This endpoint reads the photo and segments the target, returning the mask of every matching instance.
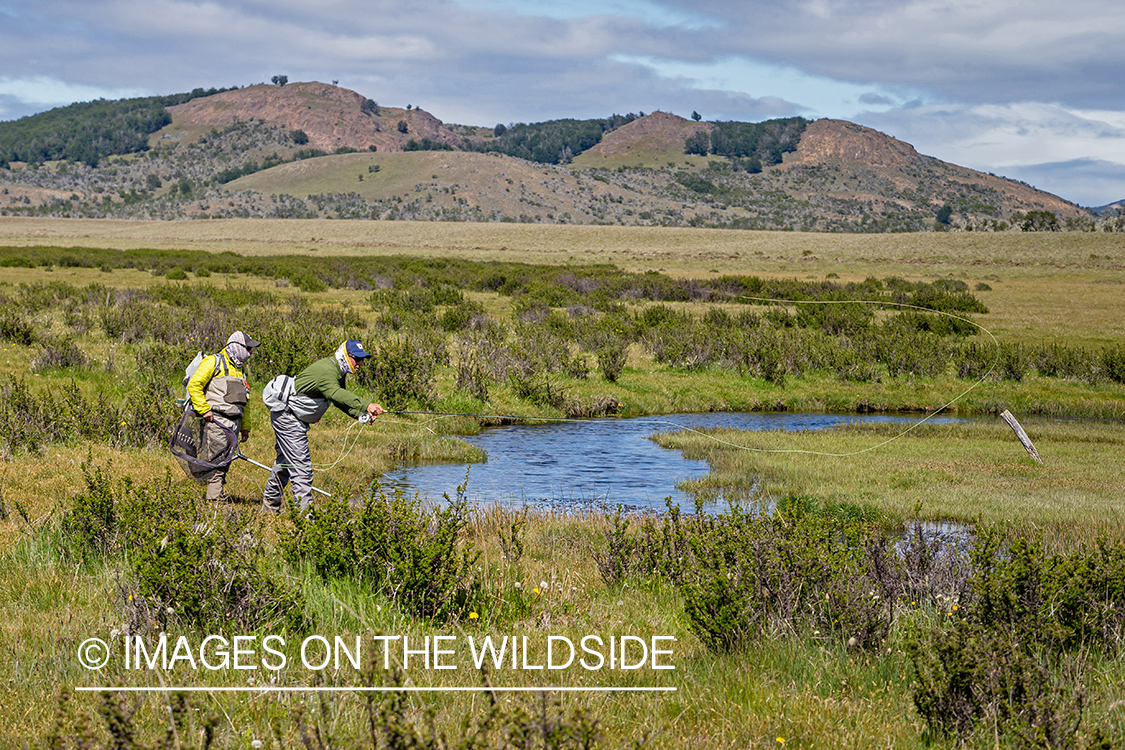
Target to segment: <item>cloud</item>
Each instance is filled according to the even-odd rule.
[[[514,87],[508,81],[533,81],[537,71],[545,83],[572,70],[594,70],[598,61],[648,58],[667,69],[694,64],[699,84],[679,83],[684,88],[740,92],[752,98],[777,97],[816,111],[819,107],[783,88],[793,76],[777,75],[728,86],[705,82],[742,67],[796,74],[849,90],[839,106],[907,98],[972,103],[1047,101],[1087,108],[1125,99],[1125,83],[1119,73],[1125,60],[1125,19],[1115,0],[1073,0],[1063,12],[1055,0],[996,0],[800,0],[782,5],[775,0],[629,0],[518,3],[514,0],[421,0],[414,2],[331,0],[322,3],[246,0],[42,0],[12,4],[4,6],[17,16],[0,31],[0,72],[22,76],[43,75],[101,87],[121,86],[126,77],[157,94],[209,85],[257,82],[283,70],[293,80],[381,80],[393,87],[399,73],[419,82],[451,77],[468,96],[489,88],[506,88],[508,97],[534,98],[538,92]],[[495,75],[496,62],[508,63],[510,75]],[[846,118],[851,112],[840,109],[820,114]]]
[[[857,115],[856,121],[889,133],[912,144],[920,152],[953,163],[1026,181],[1038,187],[1084,205],[1103,205],[1125,194],[1125,113],[1111,111],[1068,109],[1056,104],[1025,102],[1005,105],[929,105]],[[1069,165],[1074,171],[1074,178],[1065,177],[1065,166]],[[1091,164],[1099,165],[1098,170],[1092,170]]]
[[[869,92],[861,94],[857,101],[861,104],[873,106],[889,106],[895,104],[894,100],[889,97],[879,94]]]
[[[1087,158],[1068,161],[1008,166],[1006,176],[1035,185],[1052,185],[1050,192],[1065,196],[1081,205],[1092,207],[1099,207],[1125,200],[1125,164]]]
[[[939,99],[972,102],[1056,101],[1069,106],[1091,107],[1107,101],[1125,101],[1125,81],[1119,73],[1125,63],[1125,21],[1118,0],[1074,0],[1062,6],[1057,0],[994,0],[985,4],[974,0],[800,0],[782,5],[771,0],[736,2],[712,0],[669,0],[674,7],[689,8],[723,21],[722,32],[708,35],[707,51],[715,58],[740,55],[800,68],[807,73],[857,84],[879,81],[884,85],[926,89]]]
[[[0,76],[0,119],[5,120],[14,119],[46,109],[84,101],[90,101],[102,98],[109,99],[128,98],[145,95],[137,89],[113,87],[107,88],[75,84],[47,76],[37,76],[26,78]]]
[[[991,0],[683,0],[322,0],[47,0],[0,0],[0,83],[0,116],[14,117],[62,104],[128,91],[129,95],[177,93],[198,87],[248,85],[283,73],[292,81],[333,80],[381,103],[421,105],[445,121],[475,125],[658,110],[684,114],[696,109],[708,119],[760,119],[797,114],[853,119],[914,143],[925,154],[987,170],[1046,163],[1070,164],[1084,158],[1123,164],[1122,111],[1104,111],[1125,101],[1125,16],[1116,0]]]

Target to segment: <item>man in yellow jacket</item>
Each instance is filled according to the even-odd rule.
[[[191,406],[204,420],[200,457],[214,458],[223,455],[229,447],[228,433],[216,425],[222,425],[233,433],[238,433],[242,442],[249,440],[249,429],[244,429],[243,422],[249,389],[244,367],[260,343],[241,331],[237,331],[229,337],[223,350],[203,359],[188,381],[187,390]],[[200,475],[199,479],[206,483],[206,499],[211,500],[222,500],[226,498],[224,489],[229,464]]]

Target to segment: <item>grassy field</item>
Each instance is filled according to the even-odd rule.
[[[476,731],[480,746],[598,747],[1101,747],[1125,743],[1120,627],[1105,643],[1039,654],[1054,699],[1021,682],[1043,715],[1075,728],[1064,742],[1034,735],[1036,724],[1004,702],[986,703],[967,732],[939,732],[918,706],[920,633],[947,633],[979,591],[958,601],[954,584],[942,579],[879,610],[887,634],[866,645],[836,619],[871,605],[866,588],[830,614],[776,613],[731,652],[714,649],[691,604],[708,596],[663,550],[657,567],[641,568],[643,518],[616,537],[613,519],[590,513],[514,515],[493,510],[471,513],[458,543],[478,550],[467,608],[441,620],[416,616],[391,587],[346,577],[327,578],[282,554],[296,521],[257,514],[265,471],[239,462],[231,472],[229,508],[180,507],[189,527],[162,531],[151,541],[161,552],[176,536],[227,526],[244,534],[229,550],[300,594],[315,629],[301,633],[261,625],[198,625],[181,615],[140,612],[137,601],[167,601],[145,593],[142,562],[152,545],[86,552],[63,522],[92,491],[88,467],[104,469],[114,485],[127,479],[154,508],[169,498],[203,493],[184,478],[163,447],[71,438],[6,449],[0,469],[0,619],[5,657],[0,665],[0,747],[125,747],[129,731],[150,747],[202,747],[210,731],[214,747],[358,747],[444,736],[452,745]],[[1003,421],[923,426],[900,436],[898,427],[802,433],[676,433],[656,437],[660,444],[709,461],[713,473],[689,488],[706,497],[810,498],[830,524],[855,517],[868,528],[898,533],[912,519],[1041,535],[1048,549],[1036,562],[1080,550],[1122,541],[1125,393],[1121,385],[1028,375],[1024,380],[894,377],[859,383],[813,373],[775,383],[715,367],[694,371],[662,364],[635,342],[615,383],[597,373],[565,384],[579,403],[611,395],[627,414],[777,408],[817,411],[908,410],[921,416],[965,392],[955,408],[981,415],[1009,408],[1023,421],[1045,462],[1031,461]],[[1096,349],[1121,344],[1125,331],[1119,305],[1125,277],[1125,243],[1119,235],[1055,234],[816,235],[609,227],[286,221],[113,222],[0,219],[0,247],[115,248],[128,251],[185,249],[253,256],[400,256],[576,266],[595,263],[701,279],[727,274],[844,282],[898,276],[909,281],[960,280],[990,309],[974,319],[1004,344],[1051,344]],[[53,391],[60,413],[79,403],[75,421],[105,419],[92,405],[133,399],[147,371],[174,381],[181,349],[108,337],[82,302],[47,302],[26,314],[41,335],[76,340],[93,365],[29,371],[45,343],[0,342],[0,378],[27,379],[34,393]],[[341,288],[306,293],[263,276],[222,274],[172,281],[144,270],[0,266],[0,297],[16,298],[24,289],[57,281],[107,297],[170,286],[237,288],[241,298],[272,294],[280,316],[294,297],[315,314],[354,310],[362,322],[329,330],[329,336],[359,335],[370,348],[396,336],[379,322],[371,291]],[[472,420],[383,419],[347,451],[358,430],[336,412],[310,432],[314,461],[337,464],[315,480],[338,497],[362,498],[377,475],[404,460],[460,462],[475,458],[455,434],[478,428]],[[206,634],[285,635],[291,664],[284,670],[129,669],[117,658],[101,673],[85,670],[76,657],[80,643],[97,636],[120,651],[126,633],[155,639],[160,631],[198,643]],[[547,638],[664,638],[671,669],[543,669],[495,667],[485,677],[472,664],[468,638],[528,636],[530,666],[544,659]],[[300,665],[294,648],[308,633],[363,641],[370,657],[373,634],[447,638],[449,670],[409,666],[397,674],[377,663],[318,670]],[[434,374],[435,411],[463,411],[482,406],[457,392],[455,361]],[[561,412],[496,385],[487,404],[497,412],[557,417]],[[74,688],[97,684],[192,688],[192,693],[126,693],[120,705]],[[265,413],[254,413],[246,456],[272,464],[273,443]],[[453,692],[362,693],[301,691],[297,688],[388,684],[396,679],[408,687],[457,689]],[[495,317],[511,318],[519,306],[512,297],[474,291],[468,296]],[[602,692],[516,692],[543,684]],[[807,587],[833,595],[849,587],[846,577],[817,590],[808,576]],[[668,306],[702,316],[709,305],[687,301]],[[711,571],[702,547],[691,553],[700,570]],[[472,692],[485,679],[505,692]],[[621,687],[666,689],[662,692],[607,692]],[[254,392],[273,373],[254,372]],[[844,552],[840,571],[860,563]],[[614,560],[633,572],[608,574]]]
[[[1125,327],[1118,306],[1125,279],[1125,240],[1114,234],[1068,233],[1025,233],[1021,234],[945,233],[851,235],[654,228],[403,222],[321,221],[296,220],[155,222],[42,220],[0,217],[0,246],[57,246],[172,249],[182,248],[253,255],[300,254],[333,255],[407,255],[425,258],[453,257],[479,261],[506,260],[557,265],[609,263],[629,271],[661,270],[675,275],[695,277],[736,274],[822,279],[834,273],[842,281],[891,276],[913,279],[955,278],[992,287],[980,297],[991,310],[987,325],[998,337],[1027,342],[1051,341],[1104,343],[1121,340]]]

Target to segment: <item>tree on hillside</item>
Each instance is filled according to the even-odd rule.
[[[68,159],[96,167],[105,156],[142,152],[148,150],[148,136],[170,123],[171,118],[161,97],[147,97],[113,101],[99,100],[71,105],[10,122],[0,123],[0,160],[33,163]]]
[[[531,124],[515,123],[506,127],[499,124],[493,131],[495,139],[474,148],[481,151],[496,152],[539,163],[562,164],[569,163],[572,158],[599,143],[604,133],[635,120],[637,115],[615,115],[609,118],[593,120],[557,120]]]
[[[1013,223],[1018,225],[1024,232],[1041,231],[1051,231],[1056,232],[1061,230],[1058,215],[1048,210],[1031,210],[1025,215],[1017,212],[1013,217]]]
[[[279,86],[285,86],[288,82],[288,75],[276,75],[271,78],[272,83]]]
[[[705,130],[700,130],[688,137],[685,141],[685,154],[705,156],[709,153],[711,146],[710,134]]]
[[[764,165],[781,164],[784,153],[795,150],[808,121],[800,117],[769,120],[759,123],[731,122],[717,122],[715,128],[709,135],[700,131],[685,139],[685,153],[704,155],[708,153],[733,160],[752,159]]]
[[[698,122],[701,121],[702,117],[697,111],[693,111],[691,117],[694,121]]]

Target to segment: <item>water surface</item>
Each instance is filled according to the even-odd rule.
[[[384,474],[380,482],[385,489],[401,488],[409,494],[418,493],[427,500],[440,500],[444,492],[455,498],[457,486],[464,482],[468,471],[467,500],[478,505],[611,509],[620,504],[630,508],[663,511],[668,497],[685,509],[694,506],[691,497],[676,488],[677,482],[705,476],[710,469],[705,461],[685,459],[680,451],[662,448],[648,438],[655,433],[680,429],[721,427],[745,430],[810,430],[855,423],[900,422],[906,427],[919,420],[915,417],[757,412],[681,414],[625,419],[578,420],[487,428],[477,435],[460,438],[483,449],[489,458],[485,463],[408,466]]]

